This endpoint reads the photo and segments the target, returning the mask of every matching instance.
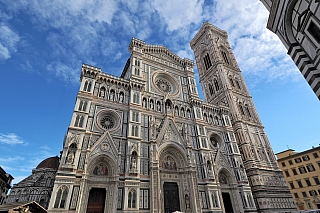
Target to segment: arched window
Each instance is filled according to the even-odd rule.
[[[204,56],[203,60],[205,65],[205,69],[208,70],[212,65],[209,54],[208,53]]]
[[[230,75],[229,80],[230,82],[232,87],[235,87],[234,82],[231,76]]]
[[[84,117],[85,116],[81,116],[79,123],[78,127],[79,125],[79,127],[83,127]]]
[[[139,104],[139,93],[135,92],[133,95],[133,103],[135,103]]]
[[[203,148],[208,148],[207,141],[205,138],[201,138],[201,143]]]
[[[243,115],[245,115],[243,108],[241,104],[237,105],[239,106],[240,113]]]
[[[87,101],[83,101],[81,100],[79,104],[78,110],[81,111],[86,111],[87,103]]]
[[[214,78],[214,83],[216,91],[219,91],[219,85],[217,80],[215,79]]]
[[[132,125],[131,130],[131,135],[137,137],[138,137],[138,133],[139,127],[136,125]]]
[[[204,113],[203,116],[206,122],[208,122],[208,118],[206,113]]]
[[[133,110],[132,115],[132,121],[139,122],[139,112],[134,112]]]
[[[251,114],[248,106],[246,105],[245,104],[245,108],[248,116],[251,117]]]
[[[139,66],[140,68],[140,60],[139,59],[135,59],[135,66]]]
[[[64,186],[61,186],[58,191],[56,196],[55,205],[54,203],[54,208],[64,208],[65,206],[65,204],[68,192],[68,187]]]
[[[82,110],[83,105],[83,101],[80,101],[79,107],[78,110]]]
[[[201,119],[201,115],[200,110],[198,107],[196,110],[197,118]]]
[[[84,86],[83,90],[86,91],[87,91],[88,85],[88,81],[86,81],[84,85]]]
[[[241,88],[240,84],[238,80],[236,80],[236,84],[239,90],[240,88],[241,90]]]
[[[87,105],[87,101],[84,101],[84,102],[83,106],[82,111],[86,111]]]
[[[223,57],[225,63],[228,64],[229,64],[229,62],[226,52],[222,51],[221,52],[221,53]]]
[[[209,89],[210,95],[213,95],[214,94],[214,90],[212,84],[209,84]]]
[[[139,68],[135,68],[135,75],[141,76],[140,75],[140,69]]]
[[[91,90],[92,83],[90,82],[89,81],[87,92],[90,92]]]
[[[137,194],[136,196],[136,191],[135,189],[131,189],[128,194],[128,208],[136,208],[136,198]]]
[[[219,125],[219,120],[218,116],[214,116],[214,123],[217,125]]]
[[[76,127],[78,127],[80,119],[80,115],[77,115],[76,118],[74,125]]]

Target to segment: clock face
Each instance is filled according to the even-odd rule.
[[[170,93],[172,89],[171,90],[171,86],[169,82],[163,79],[158,79],[156,82],[157,87],[162,91],[168,93]]]

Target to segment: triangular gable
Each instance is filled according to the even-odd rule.
[[[90,160],[99,155],[104,154],[109,156],[115,160],[115,162],[117,162],[118,156],[118,151],[116,146],[108,130],[97,140],[92,148],[89,159],[91,159]]]
[[[224,154],[219,150],[216,155],[215,165],[217,166],[217,171],[218,173],[223,169],[227,170],[229,173],[233,175],[233,172],[231,168],[228,160]]]
[[[181,145],[181,146],[185,148],[186,147],[186,143],[184,139],[181,136],[177,127],[172,119],[166,118],[164,122],[156,140],[160,147],[163,143],[168,142],[174,142]]]
[[[183,59],[181,58],[170,50],[163,46],[153,45],[145,45],[142,50],[144,54],[145,53],[155,57],[172,63],[181,66],[183,66]]]

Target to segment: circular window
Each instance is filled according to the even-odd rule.
[[[212,133],[209,138],[210,141],[212,146],[213,146],[214,149],[219,149],[220,147],[220,150],[223,145],[221,141],[220,137],[213,133]]]
[[[156,82],[157,87],[164,92],[169,93],[172,91],[172,88],[169,82],[163,79],[158,79]]]
[[[100,121],[100,125],[105,129],[112,129],[114,126],[115,122],[113,118],[109,116],[105,116],[101,118]]]
[[[162,72],[158,72],[153,75],[153,81],[156,88],[160,91],[165,93],[174,94],[178,93],[178,86],[179,88],[177,81],[170,75],[166,73]]]
[[[97,116],[96,121],[98,127],[104,130],[113,130],[119,127],[120,123],[120,118],[118,114],[116,112],[108,110],[103,110],[99,112]]]

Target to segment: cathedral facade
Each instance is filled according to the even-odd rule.
[[[130,56],[120,77],[113,76],[105,73],[99,68],[84,64],[81,71],[81,84],[77,97],[72,119],[64,142],[64,146],[48,210],[52,212],[139,212],[166,213],[178,211],[194,213],[203,212],[295,212],[295,206],[283,176],[277,165],[274,155],[239,68],[227,40],[227,33],[205,22],[202,27],[190,44],[194,52],[204,95],[204,101],[199,98],[195,80],[194,62],[188,59],[183,59],[165,47],[147,44],[143,41],[133,38],[129,46]]]

